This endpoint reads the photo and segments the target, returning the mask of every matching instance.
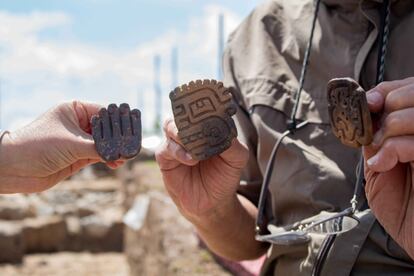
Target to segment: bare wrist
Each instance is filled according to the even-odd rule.
[[[224,200],[217,206],[209,212],[201,216],[194,217],[189,220],[195,225],[197,229],[203,232],[207,231],[208,232],[211,227],[222,225],[230,217],[233,219],[240,211],[242,207],[236,193],[233,196],[226,200]]]

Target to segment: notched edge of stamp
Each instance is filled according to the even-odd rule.
[[[234,121],[232,117],[237,111],[237,107],[233,101],[233,96],[230,88],[225,87],[223,83],[219,81],[212,79],[206,79],[200,80],[192,81],[186,84],[176,87],[173,91],[170,92],[169,97],[170,98],[173,110],[174,120],[177,126],[178,130],[178,135],[181,140],[181,133],[180,129],[179,124],[176,117],[182,115],[175,109],[176,105],[176,99],[188,93],[191,93],[198,89],[209,88],[214,89],[217,94],[221,93],[222,96],[228,99],[222,104],[225,108],[225,112],[229,118],[222,118],[225,116],[220,116],[226,123],[230,131],[227,139],[222,144],[222,145],[206,149],[203,154],[197,153],[196,155],[195,151],[188,149],[184,146],[189,152],[195,160],[202,161],[208,159],[212,157],[220,154],[229,148],[233,139],[237,137],[237,129]],[[230,120],[232,122],[226,122]]]

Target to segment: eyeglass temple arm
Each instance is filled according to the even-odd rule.
[[[277,152],[284,138],[293,133],[291,130],[286,130],[278,140],[274,146],[272,150],[268,164],[266,170],[265,175],[261,189],[259,200],[258,209],[258,213],[256,221],[256,234],[262,234],[265,230],[265,220],[264,211],[265,209],[267,192],[269,187],[270,181],[272,177],[274,164],[276,159]],[[309,121],[305,121],[296,126],[296,130],[300,129],[308,125]]]

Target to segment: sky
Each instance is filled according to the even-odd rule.
[[[75,99],[96,102],[105,106],[111,103],[128,103],[143,110],[143,125],[148,130],[154,125],[155,115],[154,77],[153,60],[156,55],[161,56],[161,80],[163,117],[171,116],[168,94],[172,89],[171,66],[171,54],[173,47],[178,49],[178,83],[182,84],[194,79],[218,78],[218,18],[221,13],[225,15],[225,35],[230,34],[261,0],[80,0],[28,0],[22,1],[6,0],[0,2],[0,87],[1,95],[0,118],[0,128],[14,130],[25,125],[50,108],[59,103]]]

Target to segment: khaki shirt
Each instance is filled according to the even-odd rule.
[[[285,138],[277,156],[270,188],[271,202],[266,211],[270,223],[279,226],[287,225],[318,214],[322,211],[340,211],[350,206],[356,179],[355,170],[361,151],[344,147],[333,135],[330,129],[326,96],[326,85],[330,79],[338,77],[353,77],[367,90],[375,86],[378,30],[380,19],[380,0],[322,0],[304,90],[301,96],[297,119],[309,120],[310,124],[293,135]],[[298,86],[302,63],[309,36],[314,9],[314,0],[274,0],[265,3],[257,8],[239,27],[231,36],[224,56],[225,85],[234,88],[239,110],[237,117],[239,136],[250,148],[250,159],[243,176],[239,192],[257,204],[264,173],[274,144],[285,130],[294,104],[294,95]],[[378,276],[402,273],[414,274],[414,263],[375,220],[369,209],[361,214],[361,224],[353,230],[335,238],[326,258],[319,266],[320,275],[364,275],[371,272]],[[394,0],[392,8],[392,22],[385,80],[395,80],[414,76],[414,0]],[[267,275],[310,275],[315,272],[316,258],[325,239],[315,237],[309,244],[296,246],[272,246],[268,253],[268,260],[262,272]]]

